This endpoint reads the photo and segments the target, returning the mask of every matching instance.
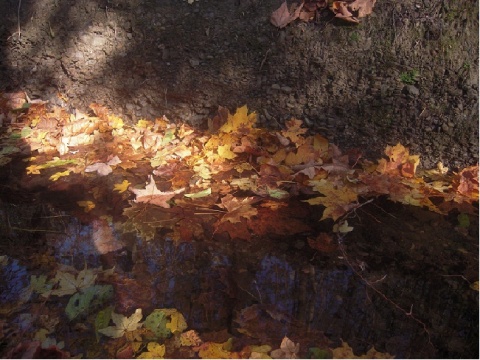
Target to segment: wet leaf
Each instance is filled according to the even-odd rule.
[[[170,315],[170,321],[166,326],[173,334],[178,333],[180,333],[187,328],[187,324],[182,314],[176,310],[172,313]]]
[[[120,314],[112,312],[112,320],[116,326],[110,326],[103,329],[98,330],[100,333],[113,338],[119,338],[123,336],[128,332],[134,331],[142,327],[144,325],[140,322],[142,318],[142,309],[137,309],[130,317],[126,317]]]
[[[65,312],[69,320],[72,320],[78,317],[83,317],[90,313],[98,306],[109,300],[113,297],[113,289],[112,285],[94,285],[78,293],[75,293],[70,299],[65,310]]]
[[[90,211],[96,207],[94,206],[96,206],[94,202],[87,200],[89,201],[77,201],[77,203],[79,206],[84,208],[84,212],[88,213]]]
[[[67,171],[59,172],[58,172],[54,174],[49,177],[49,180],[53,181],[57,181],[60,177],[68,176],[69,175],[71,171],[69,170],[65,170]]]
[[[165,339],[171,336],[172,332],[167,326],[167,322],[168,320],[166,315],[164,311],[160,309],[155,309],[152,313],[147,316],[144,323],[145,327],[150,330],[155,334],[158,339]]]
[[[172,199],[175,195],[179,194],[185,190],[184,188],[179,189],[174,191],[167,192],[163,192],[159,190],[156,186],[155,182],[152,175],[149,176],[150,182],[146,185],[145,189],[136,189],[131,187],[128,189],[136,195],[135,202],[140,203],[147,203],[159,206],[165,208],[170,208],[168,201]]]
[[[230,351],[232,347],[232,338],[223,343],[208,342],[203,344],[193,350],[198,351],[198,356],[203,359],[220,359],[239,358],[238,354],[234,353]]]
[[[190,330],[185,332],[180,335],[180,340],[181,346],[199,346],[202,342],[202,341],[198,334],[195,330]]]
[[[95,319],[94,325],[97,342],[99,342],[100,338],[99,334],[99,330],[107,327],[110,322],[112,313],[113,312],[113,308],[114,307],[110,306],[100,311],[99,311]]]
[[[339,223],[340,224],[335,224],[333,228],[333,232],[338,232],[344,234],[353,231],[354,228],[348,225],[348,223],[346,220]]]
[[[473,282],[470,286],[471,289],[477,291],[479,291],[479,281],[474,281],[476,282]]]
[[[122,193],[126,191],[131,184],[128,180],[123,180],[123,182],[121,183],[114,184],[114,191],[119,191],[117,192]]]
[[[155,342],[149,342],[147,346],[147,352],[144,352],[136,358],[140,359],[163,358],[165,354],[165,349],[166,351],[165,345],[161,345]]]
[[[61,296],[74,294],[76,292],[89,287],[94,284],[97,276],[92,269],[84,269],[76,276],[67,272],[59,271],[58,270],[53,282],[58,283],[59,288],[51,291],[51,295]]]
[[[274,350],[270,354],[272,358],[293,359],[298,358],[298,354],[300,349],[300,344],[298,343],[296,344],[287,337],[285,336],[282,340],[280,347],[280,349]]]

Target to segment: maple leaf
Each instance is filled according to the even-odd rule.
[[[114,191],[119,191],[117,192],[122,193],[126,191],[131,184],[128,180],[123,180],[123,182],[121,183],[114,184]]]
[[[156,186],[155,182],[152,175],[149,176],[150,182],[146,185],[145,189],[136,189],[131,187],[128,189],[136,195],[135,202],[140,203],[148,203],[159,206],[165,208],[170,208],[170,206],[167,202],[171,199],[176,195],[182,193],[186,188],[182,188],[174,191],[167,192],[163,192],[159,190]]]
[[[326,208],[321,219],[331,218],[335,221],[357,205],[358,193],[348,186],[337,186],[332,182],[322,179],[317,181],[313,180],[309,182],[313,187],[314,190],[319,192],[325,196],[316,197],[305,201],[312,205],[324,205]]]
[[[69,170],[65,170],[67,171],[59,172],[58,172],[54,174],[49,177],[49,180],[53,181],[57,181],[60,177],[68,176],[69,175],[71,171]]]
[[[81,207],[83,207],[85,212],[87,213],[93,209],[94,207],[95,209],[95,203],[94,203],[91,201],[77,201],[77,204]]]
[[[237,155],[232,151],[231,150],[231,145],[229,144],[225,144],[227,145],[222,145],[218,146],[217,151],[220,157],[226,159],[234,159]]]
[[[135,331],[143,326],[143,323],[140,323],[142,316],[142,309],[135,309],[134,315],[133,313],[130,317],[126,317],[121,314],[118,314],[112,311],[111,318],[113,322],[114,322],[115,326],[110,326],[103,329],[99,329],[98,332],[110,337],[115,338],[119,338],[126,334],[127,332],[131,332]]]
[[[255,112],[248,114],[248,109],[246,105],[242,107],[237,109],[236,113],[234,115],[228,114],[228,118],[226,123],[218,131],[225,133],[229,133],[247,129],[252,129],[257,120],[257,116]]]
[[[409,155],[409,150],[399,143],[394,146],[387,146],[385,150],[385,154],[389,157],[389,160],[381,159],[378,164],[377,171],[383,174],[389,173],[392,174],[401,175],[404,177],[413,178],[415,175],[416,169],[420,161],[419,156],[417,155]]]
[[[477,202],[479,198],[479,166],[475,165],[464,169],[454,177],[453,182],[453,187],[461,194]]]
[[[229,194],[221,199],[221,207],[225,208],[229,212],[224,215],[220,222],[228,221],[232,223],[236,223],[241,222],[241,216],[247,219],[257,214],[257,209],[252,207],[251,205],[259,200],[255,197],[249,197],[241,199],[237,198],[230,194]]]
[[[59,286],[59,289],[53,290],[51,292],[52,295],[62,296],[66,295],[70,295],[87,288],[94,284],[96,276],[93,270],[86,268],[79,272],[77,276],[67,272],[58,271],[55,277],[54,282],[58,282]]]
[[[45,168],[41,165],[31,165],[26,168],[27,171],[27,175],[32,174],[40,174],[40,170],[44,169]]]
[[[304,128],[300,128],[303,123],[301,120],[296,119],[292,119],[285,122],[287,129],[281,131],[283,137],[290,139],[293,143],[297,145],[301,145],[304,141],[304,139],[302,135],[306,133],[308,129]]]
[[[291,12],[288,8],[287,2],[285,0],[280,7],[272,13],[270,21],[273,25],[279,28],[283,28],[293,21],[299,17],[301,11],[303,6],[303,2],[297,7],[295,11]]]

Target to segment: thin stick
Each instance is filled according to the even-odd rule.
[[[18,28],[18,36],[20,40],[21,35],[20,18],[20,12],[21,4],[21,0],[19,0],[18,8],[17,12]]]

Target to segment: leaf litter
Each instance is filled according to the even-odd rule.
[[[330,219],[334,221],[332,232],[344,234],[355,230],[344,218],[366,201],[384,195],[397,202],[425,207],[434,212],[447,214],[455,208],[469,214],[477,213],[473,205],[478,199],[478,166],[470,167],[457,173],[451,173],[442,168],[417,171],[421,159],[400,144],[385,148],[386,158],[373,162],[356,158],[354,162],[319,134],[310,136],[299,119],[291,119],[281,131],[273,132],[255,127],[256,115],[243,106],[234,115],[220,108],[215,133],[203,133],[184,125],[178,126],[161,117],[152,121],[142,120],[130,127],[99,105],[91,104],[95,116],[72,117],[59,108],[49,114],[43,104],[31,104],[27,111],[17,114],[9,110],[10,130],[0,141],[11,149],[22,149],[23,155],[34,155],[26,159],[24,187],[34,178],[48,187],[51,182],[66,179],[73,184],[81,183],[85,188],[84,199],[76,201],[85,211],[100,214],[105,206],[98,195],[98,180],[109,185],[110,196],[116,196],[126,221],[120,230],[138,233],[148,241],[154,238],[159,229],[170,229],[179,242],[202,238],[206,229],[227,234],[231,239],[248,240],[282,228],[282,233],[305,232],[305,224],[293,216],[281,215],[300,196],[303,204],[323,209],[320,221]],[[113,295],[113,287],[97,283],[100,271],[86,268],[78,272],[72,269],[59,269],[53,278],[43,275],[31,278],[30,292],[46,297],[69,297],[65,310],[68,320],[79,319],[96,312],[95,327],[97,342],[104,337],[127,341],[115,354],[128,354],[141,358],[163,357],[182,347],[202,358],[228,358],[249,357],[296,358],[301,350],[301,344],[285,336],[280,344],[261,344],[234,348],[232,337],[222,342],[202,341],[202,335],[189,328],[182,314],[177,309],[155,309],[143,320],[142,308],[138,308],[129,316],[117,313],[110,307],[99,310]],[[98,226],[97,242],[106,243],[105,253],[117,248],[109,224],[101,222]],[[334,357],[356,357],[345,341],[338,349],[323,345],[308,351],[330,354]],[[325,252],[333,251],[331,234],[324,233],[307,241],[312,248]],[[3,166],[14,160],[20,151],[13,150],[1,152]],[[391,357],[373,348],[362,357]],[[240,329],[249,334],[259,330],[240,321]],[[257,312],[252,312],[250,318],[258,321]],[[59,347],[55,339],[51,339],[52,346]]]

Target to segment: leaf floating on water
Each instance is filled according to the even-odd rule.
[[[125,335],[126,333],[135,331],[143,326],[143,323],[140,322],[142,318],[142,309],[137,309],[130,317],[122,316],[124,315],[112,312],[112,320],[116,326],[110,326],[103,329],[99,329],[98,331],[103,334],[110,337],[115,338],[119,338]]]
[[[148,203],[159,206],[165,208],[170,208],[170,204],[167,202],[170,200],[176,195],[181,193],[185,190],[184,188],[173,191],[167,192],[163,192],[159,190],[156,186],[155,182],[152,175],[149,176],[150,182],[146,185],[145,189],[136,189],[131,187],[128,189],[136,195],[135,202],[140,203]]]

